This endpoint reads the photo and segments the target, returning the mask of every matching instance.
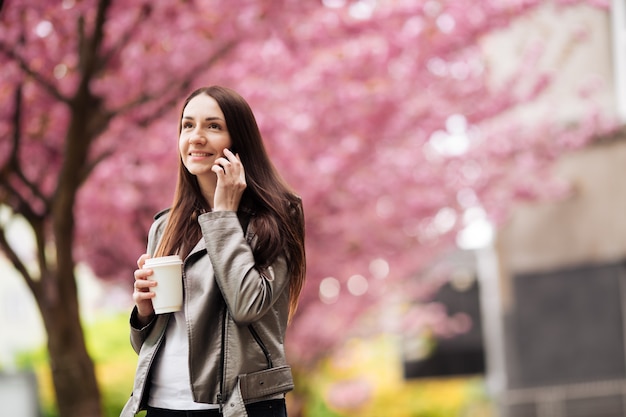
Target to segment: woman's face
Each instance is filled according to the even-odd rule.
[[[217,175],[210,170],[217,158],[222,157],[224,149],[231,146],[231,141],[223,113],[215,99],[206,94],[200,94],[189,101],[183,112],[179,142],[179,150],[183,164],[191,174],[197,176],[199,180],[206,178],[215,181]]]

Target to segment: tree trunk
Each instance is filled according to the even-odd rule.
[[[38,300],[48,337],[48,348],[52,375],[60,417],[98,417],[102,415],[100,394],[93,363],[87,351],[81,321],[75,272],[74,249],[74,235],[75,231],[74,210],[77,192],[82,182],[89,148],[93,138],[89,133],[88,126],[97,110],[87,89],[77,96],[82,98],[73,106],[72,117],[67,136],[64,162],[58,178],[58,184],[51,207],[52,230],[56,252],[56,262],[42,278],[44,288]]]
[[[48,347],[52,377],[60,417],[97,417],[101,415],[100,395],[93,362],[87,352],[80,320],[76,294],[67,294],[61,291],[58,300],[52,303],[44,302],[40,306],[48,338]],[[67,281],[69,278],[55,277],[60,281]],[[74,275],[70,278],[74,282]]]

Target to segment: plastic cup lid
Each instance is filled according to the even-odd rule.
[[[167,256],[147,259],[145,262],[145,266],[149,266],[169,264],[180,264],[183,262],[182,261],[178,255],[173,255],[171,256]]]

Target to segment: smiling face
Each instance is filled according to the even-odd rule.
[[[215,99],[206,94],[201,94],[191,99],[183,111],[179,141],[179,149],[182,162],[189,172],[197,177],[201,187],[209,185],[215,186],[216,174],[210,170],[217,158],[223,156],[223,149],[231,146],[231,141],[223,113]]]

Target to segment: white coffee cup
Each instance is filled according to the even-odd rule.
[[[183,298],[182,273],[182,261],[178,255],[168,256],[147,259],[144,264],[144,268],[153,269],[153,274],[147,279],[157,281],[157,285],[149,289],[156,294],[152,299],[153,307],[156,314],[160,314],[177,311],[181,310]]]

